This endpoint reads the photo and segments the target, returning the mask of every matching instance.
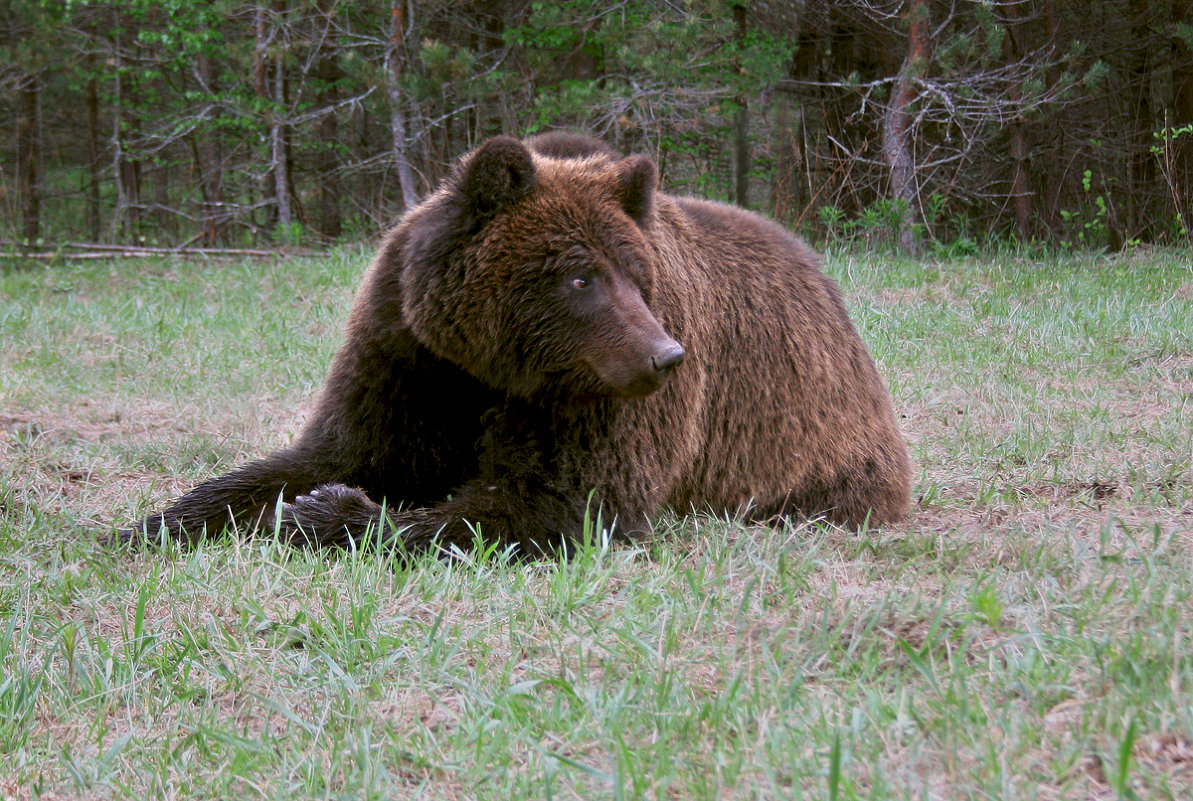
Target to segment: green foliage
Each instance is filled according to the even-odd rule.
[[[1127,725],[1118,747],[1116,755],[1117,759],[1111,777],[1111,785],[1119,801],[1135,801],[1139,797],[1128,783],[1132,753],[1135,745],[1138,733],[1138,719],[1132,715]]]
[[[817,208],[819,228],[816,232],[830,247],[875,252],[896,253],[899,249],[899,235],[908,211],[905,204],[899,201],[879,200],[852,217],[843,209],[830,205]],[[909,225],[916,236],[925,240],[927,251],[933,258],[951,260],[974,255],[1006,244],[992,236],[974,236],[974,227],[963,209],[950,211],[948,199],[939,193],[932,193],[923,200],[922,220]]]
[[[296,220],[286,225],[280,224],[274,228],[274,242],[279,245],[286,246],[296,246],[302,243],[304,228],[301,222]]]
[[[1008,34],[1007,27],[998,20],[995,15],[995,6],[991,3],[979,3],[974,5],[974,10],[979,29],[985,33],[985,51],[984,56],[992,62],[998,61],[1003,58]]]
[[[0,116],[19,118],[17,88],[31,79],[39,89],[39,212],[45,241],[75,241],[90,237],[178,244],[201,234],[229,244],[293,240],[293,232],[276,231],[276,198],[271,198],[274,127],[285,135],[293,208],[308,241],[335,239],[351,215],[383,229],[400,207],[393,133],[402,129],[418,195],[433,188],[455,158],[489,135],[567,127],[594,132],[619,150],[649,153],[658,159],[667,188],[726,200],[735,196],[737,117],[744,107],[749,202],[761,210],[799,220],[828,201],[857,221],[849,237],[879,243],[893,211],[876,206],[889,192],[890,168],[880,144],[893,75],[906,54],[910,4],[772,5],[705,0],[564,0],[560,2],[399,4],[404,29],[393,42],[393,3],[146,0],[11,0],[0,24]],[[928,245],[965,247],[1008,230],[1008,172],[1025,163],[1038,234],[1078,242],[1187,239],[1191,218],[1171,165],[1160,165],[1167,181],[1139,187],[1133,177],[1147,132],[1134,129],[1161,117],[1163,99],[1180,94],[1193,27],[1173,20],[1163,4],[1061,3],[1048,15],[977,2],[914,6],[932,17],[928,56],[914,66],[913,144]],[[0,147],[7,189],[0,196],[0,232],[13,239],[30,204],[15,178],[20,160],[13,130]],[[1073,163],[1098,175],[1099,191],[1084,190],[1065,176]],[[1031,158],[1017,162],[1008,153],[1007,123],[1014,123]],[[1121,76],[1136,82],[1148,109],[1120,101]],[[951,198],[947,208],[928,214],[933,193]],[[1106,143],[1098,153],[1083,151],[1094,134]],[[279,101],[275,69],[281,67],[284,87]]]
[[[1097,60],[1092,63],[1081,78],[1081,81],[1087,91],[1096,91],[1102,87],[1111,75],[1111,67],[1105,61]]]
[[[474,73],[476,65],[476,55],[467,47],[453,46],[430,38],[421,43],[420,58],[424,71],[422,78],[427,82],[428,92],[438,88],[441,92],[444,85],[464,81]]]
[[[756,93],[760,89],[776,85],[785,75],[796,48],[796,42],[788,37],[775,35],[769,32],[757,30],[752,30],[747,32],[743,42],[734,41],[729,51],[735,62],[736,70],[731,73],[739,78],[737,87],[740,92]]]
[[[968,33],[962,32],[950,38],[939,47],[933,55],[934,62],[943,70],[947,72],[957,69],[963,64],[973,57],[974,43],[972,36]]]
[[[215,59],[223,55],[228,43],[220,26],[235,7],[235,0],[221,0],[217,2],[196,3],[185,0],[126,0],[129,10],[142,22],[148,22],[147,17],[152,14],[154,24],[141,27],[135,32],[137,42],[155,50],[154,62],[176,72],[193,69],[195,59],[201,56]],[[155,77],[142,74],[146,78]]]
[[[817,213],[821,224],[824,228],[827,235],[830,239],[838,238],[844,236],[844,222],[846,214],[843,210],[835,206],[827,205],[817,209]]]
[[[592,130],[613,138],[615,146],[622,141],[668,148],[674,162],[699,164],[696,169],[670,176],[679,191],[694,191],[713,197],[728,197],[730,184],[729,173],[713,165],[724,160],[723,143],[737,111],[736,98],[743,93],[753,94],[778,83],[785,75],[796,47],[793,39],[753,26],[741,37],[734,27],[731,5],[718,3],[692,3],[682,8],[634,0],[612,10],[597,0],[575,0],[563,3],[535,3],[523,23],[505,31],[506,41],[518,47],[542,82],[537,86],[527,132],[563,125]]]
[[[1109,244],[1108,236],[1109,232],[1107,225],[1108,207],[1105,194],[1093,194],[1093,172],[1087,169],[1083,172],[1082,187],[1090,202],[1088,206],[1077,210],[1068,210],[1062,209],[1060,213],[1063,220],[1069,224],[1070,239],[1062,242],[1062,247],[1102,248]]]
[[[976,587],[971,597],[976,616],[994,629],[998,629],[1003,613],[1003,606],[999,599],[996,584],[992,581],[982,586]]]
[[[1152,154],[1158,156],[1163,154],[1168,146],[1177,141],[1185,137],[1193,138],[1193,123],[1189,123],[1181,126],[1172,126],[1163,128],[1152,132],[1152,136],[1163,144],[1152,145],[1150,149]]]
[[[849,248],[894,252],[898,247],[899,236],[909,211],[906,201],[889,199],[881,199],[864,208],[856,217],[849,218],[845,211],[833,206],[822,206],[817,211],[819,220],[828,238]],[[911,225],[917,236],[923,232],[923,223],[915,223]]]
[[[1167,126],[1151,133],[1158,143],[1151,146],[1150,151],[1155,158],[1168,186],[1173,206],[1171,220],[1170,235],[1175,242],[1189,242],[1191,235],[1188,219],[1189,203],[1180,193],[1176,166],[1177,160],[1176,150],[1181,147],[1190,147],[1192,143],[1180,141],[1184,139],[1193,139],[1193,123],[1180,126]]]
[[[1193,51],[1193,24],[1182,22],[1173,23],[1172,30],[1173,34],[1188,50]]]

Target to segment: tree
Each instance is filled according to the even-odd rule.
[[[304,233],[330,238],[383,229],[445,175],[455,157],[495,133],[525,134],[563,126],[593,132],[620,150],[654,154],[669,189],[762,207],[784,221],[822,233],[849,229],[909,250],[919,243],[1014,235],[1100,248],[1138,241],[1188,241],[1193,171],[1193,3],[1188,0],[842,0],[836,2],[721,0],[574,0],[485,3],[478,0],[215,0],[206,4],[179,0],[12,0],[0,6],[0,174],[0,223],[7,239],[135,239],[149,243],[246,243]]]
[[[405,44],[408,31],[406,10],[404,0],[392,0],[390,11],[389,45],[386,56],[390,75],[387,87],[393,157],[397,172],[404,210],[413,208],[419,197],[409,159],[406,116],[401,88],[405,63]]]
[[[734,122],[734,151],[735,177],[734,200],[739,206],[748,207],[749,201],[750,144],[749,139],[749,92],[743,88],[738,94],[736,100],[737,107]],[[737,45],[739,49],[744,48],[747,34],[747,2],[743,0],[732,5],[732,11]],[[739,62],[738,69],[742,69]]]
[[[40,88],[40,76],[35,73],[25,75],[19,85],[18,140],[18,194],[22,199],[22,237],[27,242],[34,242],[40,237],[40,201],[41,191],[39,171],[41,156],[41,135],[39,122]]]
[[[883,152],[890,170],[891,192],[901,211],[899,218],[899,243],[904,252],[915,255],[919,250],[916,232],[918,224],[919,193],[917,185],[917,172],[913,154],[913,105],[917,96],[912,82],[920,74],[926,72],[930,56],[930,20],[927,0],[910,0],[905,11],[908,31],[907,49],[893,86],[891,98],[884,115],[882,130]]]
[[[334,0],[318,0],[315,18],[319,24],[314,33],[317,37],[315,77],[319,104],[322,110],[316,124],[314,141],[317,149],[315,172],[323,178],[319,184],[320,230],[325,237],[336,240],[342,234],[342,224],[339,192],[340,182],[334,178],[338,166],[336,156],[339,140],[338,120],[336,111],[342,73],[338,64],[332,25],[336,11]]]
[[[41,233],[43,182],[43,130],[41,112],[46,66],[45,54],[35,43],[38,34],[44,31],[45,26],[27,16],[31,9],[28,3],[16,2],[4,16],[6,34],[4,38],[5,47],[0,62],[0,88],[5,89],[16,99],[15,118],[15,176],[18,222],[13,226],[25,242],[37,242]]]

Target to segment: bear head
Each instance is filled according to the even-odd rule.
[[[655,256],[649,240],[657,180],[656,166],[644,156],[620,157],[598,142],[588,149],[568,140],[566,148],[544,147],[546,154],[512,137],[494,137],[461,161],[439,189],[405,217],[399,228],[402,319],[424,346],[497,389],[527,399],[547,390],[575,396],[642,396],[657,390],[684,357],[684,348],[668,333],[652,308]]]

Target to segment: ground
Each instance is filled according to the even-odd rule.
[[[901,526],[858,532],[811,523],[766,530],[698,515],[658,520],[655,539],[637,548],[603,549],[599,541],[563,563],[520,564],[485,549],[461,561],[396,565],[369,553],[332,555],[292,551],[266,539],[150,554],[108,552],[93,536],[292,436],[321,380],[366,251],[276,262],[124,262],[0,268],[0,627],[0,799],[264,797],[591,798],[1187,798],[1193,790],[1193,424],[1193,255],[1179,251],[1084,256],[1001,253],[963,262],[917,263],[866,254],[838,254],[827,261],[890,387],[918,469],[913,517]]]

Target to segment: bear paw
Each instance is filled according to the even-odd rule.
[[[282,537],[294,542],[315,546],[338,546],[353,549],[367,538],[377,538],[382,520],[382,508],[359,489],[339,484],[321,485],[283,505],[276,525]]]

